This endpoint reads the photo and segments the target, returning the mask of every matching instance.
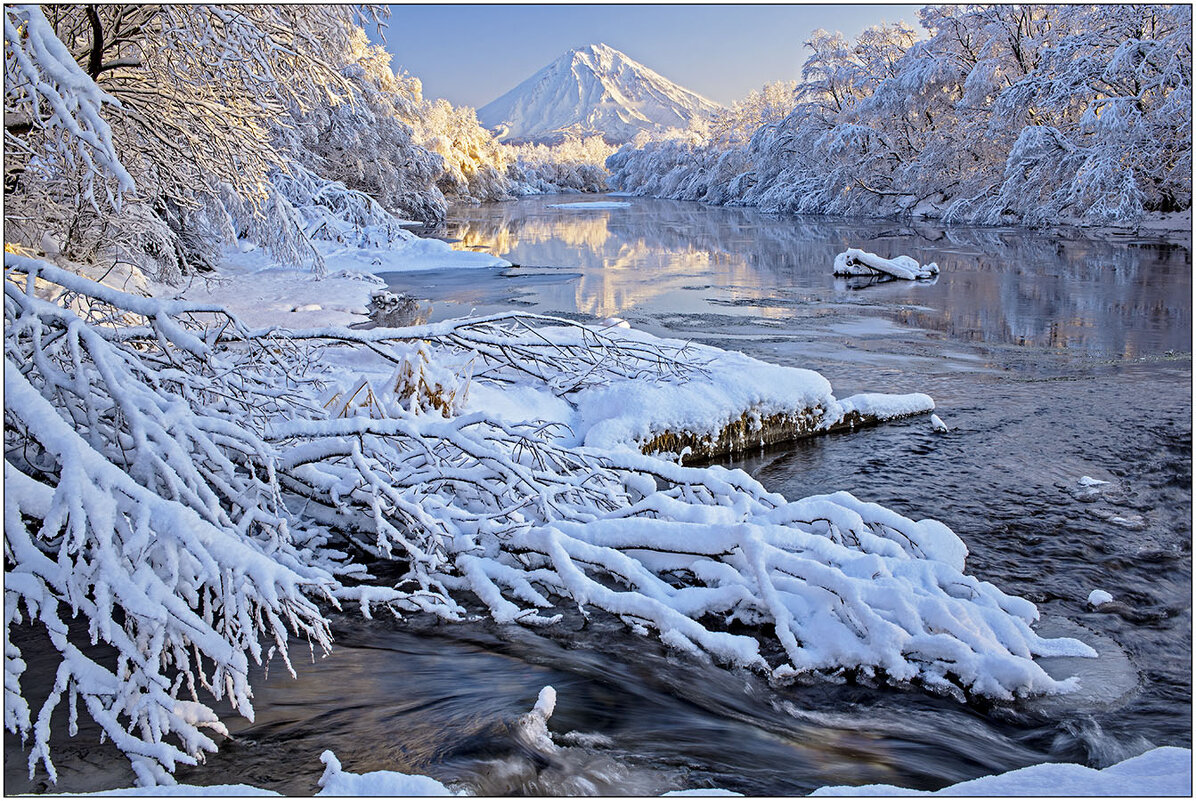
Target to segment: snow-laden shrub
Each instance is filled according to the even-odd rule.
[[[400,225],[400,221],[387,211],[370,195],[347,188],[342,182],[325,179],[298,165],[292,165],[288,172],[279,170],[271,173],[271,183],[281,197],[293,208],[298,220],[298,227],[308,239],[348,244],[354,247],[387,247],[414,240],[415,236]]]
[[[229,698],[240,713],[250,715],[247,666],[286,653],[287,638],[298,635],[325,649],[331,637],[319,603],[351,602],[462,620],[481,608],[498,622],[548,626],[561,618],[555,606],[608,614],[676,649],[767,672],[777,679],[818,671],[997,697],[1068,689],[1033,661],[1036,655],[1093,653],[1075,640],[1045,640],[1034,634],[1035,607],[965,573],[966,547],[941,522],[912,520],[844,493],[787,501],[736,469],[690,468],[634,452],[563,448],[552,422],[508,423],[460,407],[468,382],[539,385],[561,396],[620,380],[663,382],[702,380],[703,368],[683,349],[563,320],[511,313],[402,329],[253,332],[216,308],[127,295],[34,259],[7,254],[5,408],[6,728],[31,741],[31,761],[53,771],[49,745],[53,710],[65,696],[74,722],[78,700],[129,758],[143,783],[166,782],[174,767],[216,747],[204,728],[221,731],[209,698]],[[35,717],[25,700],[25,664],[10,635],[19,624],[42,630],[60,655],[54,689]],[[325,354],[330,347],[395,367],[391,382],[349,385]],[[370,580],[362,558],[395,560],[405,571],[393,588]],[[92,641],[111,647],[113,656],[89,656],[66,628],[72,615],[81,615]]]

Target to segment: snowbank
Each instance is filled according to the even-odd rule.
[[[355,774],[343,770],[341,764],[332,751],[326,749],[319,758],[327,766],[319,782],[321,789],[318,796],[388,796],[392,797],[415,796],[458,796],[438,781],[427,776],[406,774],[392,771],[375,771],[363,774]]]
[[[935,402],[925,394],[866,393],[838,400],[826,378],[814,371],[765,363],[743,354],[679,340],[661,338],[630,328],[593,326],[613,340],[647,348],[661,348],[682,353],[701,366],[701,374],[684,381],[664,381],[641,378],[614,380],[571,393],[568,403],[553,394],[524,387],[472,386],[467,409],[495,413],[512,422],[532,416],[566,424],[572,433],[564,443],[604,450],[631,446],[646,453],[683,453],[686,461],[706,459],[830,431],[843,430],[933,411]],[[579,330],[545,329],[543,333],[560,342],[580,342]]]
[[[957,796],[1192,796],[1192,750],[1186,748],[1160,747],[1102,770],[1098,770],[1071,763],[1049,763],[1030,766],[1002,774],[984,777],[952,785],[935,792],[918,791],[889,785],[839,786],[818,788],[811,796],[901,796],[924,795]]]
[[[1192,785],[1192,751],[1186,748],[1160,747],[1102,770],[1066,763],[1045,763],[959,783],[934,792],[913,790],[892,785],[830,786],[816,789],[810,796],[1017,796],[1028,797],[1061,796],[1077,797],[1100,796],[1140,797],[1145,796],[1190,796]],[[332,751],[325,751],[320,758],[328,767],[321,779],[319,796],[461,796],[430,777],[385,771],[356,774],[343,770]],[[100,796],[274,796],[278,793],[240,784],[208,786],[177,785],[164,787],[115,789],[91,794]],[[741,795],[723,788],[669,791],[664,797],[711,796],[736,796]]]
[[[342,269],[356,269],[374,273],[498,267],[510,267],[510,262],[487,253],[453,250],[449,244],[440,240],[417,237],[405,231],[411,237],[399,246],[387,246],[361,247],[320,242],[318,246],[330,267],[334,265]]]
[[[899,279],[910,280],[931,278],[939,273],[938,264],[933,262],[922,266],[912,257],[902,255],[889,259],[855,248],[851,248],[835,257],[833,274],[839,276],[871,276],[884,275]]]
[[[590,327],[611,339],[647,349],[662,348],[686,354],[702,366],[702,374],[684,382],[664,382],[645,377],[617,380],[571,393],[567,402],[550,388],[522,383],[500,385],[471,382],[465,411],[485,412],[509,422],[537,419],[564,424],[573,433],[563,440],[567,445],[606,448],[631,446],[646,452],[686,453],[686,460],[710,458],[821,433],[852,429],[934,410],[934,401],[926,394],[865,393],[837,400],[827,379],[813,371],[769,364],[737,352],[661,337],[628,328],[625,321],[606,320]],[[345,260],[329,256],[327,277],[275,266],[262,251],[227,252],[219,281],[192,285],[185,294],[190,300],[221,305],[251,325],[308,329],[365,322],[371,294],[385,284],[378,276],[351,268]],[[356,354],[342,361],[344,367],[381,382],[393,371],[393,365]],[[543,331],[564,344],[580,344],[586,336],[579,328],[550,328]],[[453,251],[446,261],[485,254]],[[412,329],[433,335],[433,327]],[[460,264],[471,267],[475,260],[464,258]]]
[[[262,796],[269,797],[282,796],[277,792],[243,784],[212,785],[208,786],[179,784],[175,785],[161,785],[149,787],[134,787],[113,789],[86,793],[87,796],[138,797],[185,797],[202,796],[225,797]],[[42,797],[77,797],[77,794],[46,794]]]
[[[452,250],[448,244],[439,240],[421,239],[405,231],[403,241],[393,246],[381,245],[357,247],[342,242],[318,241],[314,243],[324,257],[328,272],[321,277],[308,270],[278,263],[263,250],[247,243],[225,249],[217,275],[205,281],[194,281],[181,294],[189,300],[220,305],[242,319],[260,327],[314,328],[329,325],[350,325],[367,320],[371,293],[387,285],[376,273],[453,269],[472,269],[510,266],[510,262],[486,253]],[[159,285],[156,294],[170,294],[178,291],[174,287]]]

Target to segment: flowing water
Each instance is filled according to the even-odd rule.
[[[888,783],[926,789],[1045,761],[1071,761],[1101,768],[1157,745],[1191,746],[1192,295],[1190,237],[1165,240],[788,217],[680,202],[627,198],[628,207],[605,210],[552,208],[582,199],[556,197],[458,209],[441,234],[461,247],[493,251],[518,265],[504,270],[389,275],[392,287],[425,299],[432,320],[514,307],[584,320],[617,316],[655,333],[695,340],[824,373],[841,397],[858,391],[927,392],[951,431],[936,435],[924,417],[748,454],[734,463],[790,499],[843,488],[912,517],[944,520],[968,543],[968,572],[1038,603],[1044,633],[1079,635],[1102,653],[1099,660],[1054,660],[1049,670],[1082,676],[1084,690],[1072,696],[1014,704],[964,704],[920,692],[818,682],[777,688],[759,676],[682,657],[609,623],[569,619],[555,632],[477,624],[446,626],[344,617],[333,655],[315,661],[296,651],[297,680],[277,668],[256,684],[256,721],[231,720],[232,738],[204,767],[179,771],[179,780],[203,784],[237,781],[302,795],[317,790],[321,750],[333,749],[347,771],[415,771],[483,793],[651,795],[673,789],[720,787],[751,795],[796,795],[826,784]],[[932,282],[848,282],[829,275],[834,255],[849,246],[939,263],[943,273]],[[551,754],[528,744],[515,723],[550,683],[559,696],[549,728],[562,748]],[[1116,600],[1095,610],[1085,602],[1091,589],[1106,589]]]

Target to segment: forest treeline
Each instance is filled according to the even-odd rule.
[[[803,65],[801,83],[769,85],[708,125],[627,145],[607,161],[612,187],[636,194],[757,207],[770,211],[888,217],[910,215],[986,225],[1129,224],[1191,207],[1192,143],[1192,8],[1178,5],[956,5],[924,7],[919,13],[924,37],[902,23],[873,26],[850,42],[841,34],[816,30],[806,43],[812,53]]]

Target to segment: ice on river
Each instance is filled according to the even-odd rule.
[[[577,202],[554,204],[549,204],[548,208],[572,210],[607,210],[631,207],[632,203],[621,201],[592,201],[588,202]]]

